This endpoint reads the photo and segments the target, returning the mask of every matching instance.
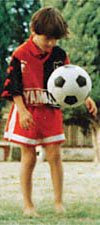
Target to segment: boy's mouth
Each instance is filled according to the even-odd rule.
[[[45,50],[47,51],[51,51],[52,47],[50,46],[45,46]]]

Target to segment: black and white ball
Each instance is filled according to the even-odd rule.
[[[70,64],[68,64],[60,67],[54,70],[49,79],[48,82],[47,87],[48,85],[48,90],[53,96],[53,97],[59,105],[60,105],[64,108],[69,107],[76,107],[81,105],[88,96],[91,90],[92,86],[91,78],[85,70],[79,66]]]

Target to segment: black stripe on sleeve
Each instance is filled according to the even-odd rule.
[[[4,84],[4,89],[2,95],[2,97],[4,97],[8,99],[9,100],[13,100],[13,98],[14,96],[23,95],[23,89],[22,80],[21,65],[20,61],[15,57],[13,57],[9,66],[7,70],[7,74]]]

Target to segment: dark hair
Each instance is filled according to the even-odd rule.
[[[46,8],[42,8],[33,15],[31,21],[30,25],[31,33],[33,30],[36,34],[45,35],[49,38],[52,38],[59,39],[66,36],[67,38],[68,32],[68,26],[66,22],[64,20],[62,16],[58,10],[54,8],[50,7],[44,7]]]

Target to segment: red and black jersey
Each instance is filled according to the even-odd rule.
[[[50,53],[41,54],[41,50],[32,42],[32,37],[30,37],[25,43],[21,45],[16,49],[12,55],[10,66],[9,66],[7,71],[8,75],[5,81],[4,86],[4,90],[1,97],[5,97],[9,99],[13,100],[13,96],[15,96],[22,95],[27,105],[28,104],[41,104],[39,103],[46,104],[55,104],[54,100],[50,93],[48,93],[47,88],[47,83],[49,78],[51,74],[56,68],[65,64],[69,64],[70,63],[68,58],[64,50],[57,46],[56,46],[52,49]]]

